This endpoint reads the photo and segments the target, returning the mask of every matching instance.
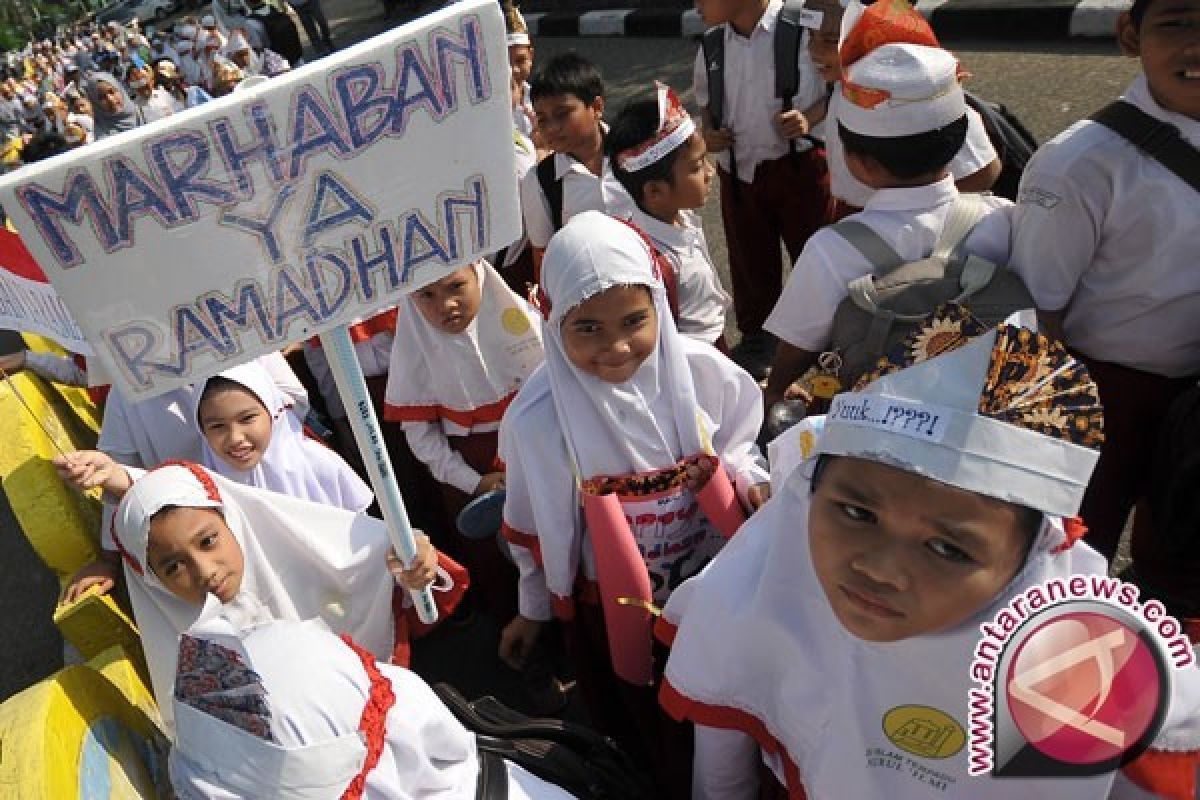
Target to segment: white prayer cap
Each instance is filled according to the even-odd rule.
[[[950,305],[938,311],[870,375],[864,376],[856,390],[834,396],[817,449],[826,454],[857,457],[885,463],[956,487],[1062,517],[1076,516],[1103,441],[1103,419],[1097,390],[1085,367],[1057,344],[1021,324],[1017,314],[997,328],[975,335],[984,327],[960,306]]]
[[[893,138],[929,132],[953,123],[966,114],[965,97],[958,78],[958,62],[952,54],[939,48],[908,44],[888,44],[876,48],[848,67],[841,89],[844,101],[839,107],[838,120],[850,131],[866,136]]]
[[[180,38],[190,40],[195,38],[197,31],[195,26],[189,24],[183,26],[178,29],[177,34]]]
[[[216,27],[216,21],[214,16],[210,14],[211,15],[205,15],[201,18],[200,23],[201,27],[207,28]]]

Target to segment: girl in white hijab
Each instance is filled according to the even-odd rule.
[[[988,677],[977,655],[989,652],[999,700],[984,714],[998,768],[1025,742],[1000,721],[1003,704],[1030,721],[1026,758],[1046,738],[1075,729],[1063,716],[1039,718],[1035,698],[1026,706],[1009,682],[1020,682],[1020,635],[1055,623],[1032,616],[1057,585],[1108,574],[1105,560],[1078,539],[1086,529],[1074,518],[1102,442],[1102,419],[1095,384],[1060,345],[1011,324],[970,339],[983,329],[959,308],[938,315],[857,389],[837,396],[824,422],[786,435],[814,447],[812,458],[700,575],[681,586],[664,609],[663,638],[672,642],[660,700],[674,718],[696,722],[695,796],[713,800],[757,798],[761,758],[793,799],[886,798],[890,800],[1148,797],[1112,773],[1044,772],[1058,777],[972,776],[969,769],[978,756],[973,690]],[[1159,678],[1169,685],[1165,725],[1156,745],[1180,762],[1159,761],[1158,780],[1186,778],[1187,791],[1153,796],[1192,797],[1200,746],[1200,673],[1192,666]],[[1084,685],[1095,678],[1082,668],[1037,684],[1046,693],[1062,692],[1063,680],[1097,701],[1096,719],[1133,723],[1105,708],[1108,690]],[[1121,675],[1128,655],[1111,656],[1112,698],[1128,699],[1154,692],[1144,673]],[[987,626],[1014,634],[1006,649],[981,645]],[[1023,628],[996,621],[1015,607],[1029,617]],[[1069,639],[1061,638],[1033,666],[1047,665]],[[1095,668],[1104,682],[1104,662],[1097,654]],[[1083,753],[1087,739],[1076,739],[1075,753]],[[1072,637],[1081,623],[1065,620]]]
[[[472,498],[503,487],[503,468],[498,462],[497,434],[501,418],[518,391],[543,360],[539,314],[510,289],[490,264],[481,260],[407,296],[399,309],[385,396],[385,419],[400,423],[412,453],[425,464],[441,486],[444,511],[452,521]],[[494,539],[458,542],[485,606],[502,625],[515,614],[516,576],[512,566],[501,554]]]
[[[124,563],[129,590],[160,711],[170,728],[171,697],[179,635],[199,619],[206,602],[220,601],[227,613],[246,623],[268,619],[324,619],[334,630],[350,635],[378,659],[408,661],[408,631],[416,617],[395,598],[396,581],[389,567],[390,544],[384,523],[364,515],[243,486],[192,463],[175,463],[141,474],[122,498],[111,535]],[[438,576],[439,607],[453,607],[465,587],[440,569],[428,549],[418,564],[397,576],[407,589],[425,586]]]
[[[653,682],[647,603],[663,604],[678,581],[694,573],[714,554],[733,527],[713,517],[702,496],[723,483],[734,506],[729,477],[746,506],[755,507],[765,499],[766,473],[754,441],[762,421],[761,395],[752,378],[709,344],[685,338],[676,331],[648,244],[631,227],[597,211],[576,216],[549,242],[541,273],[552,312],[544,329],[546,362],[522,389],[503,420],[501,448],[508,492],[504,509],[505,534],[512,544],[521,572],[519,613],[501,637],[501,657],[519,661],[552,613],[576,622],[576,670],[597,726],[611,735],[634,738],[626,744],[659,767],[659,796],[686,795],[687,779],[665,778],[673,766],[662,746],[671,737],[658,730],[652,696],[646,686]],[[621,603],[634,594],[634,605]]]
[[[357,512],[366,511],[375,498],[370,488],[337,453],[305,434],[302,422],[291,412],[292,400],[278,389],[265,369],[255,361],[222,372],[207,381],[202,390],[194,394],[191,421],[203,439],[203,466],[240,483]]]
[[[476,797],[481,762],[474,735],[464,728],[419,675],[379,662],[352,641],[335,636],[319,621],[277,621],[239,630],[221,616],[203,621],[182,638],[174,702],[178,736],[170,758],[170,782],[181,800],[218,800],[280,798],[363,800],[463,800]],[[537,778],[512,762],[498,761],[509,800],[571,800],[572,795]],[[294,666],[302,661],[306,668],[298,673]]]

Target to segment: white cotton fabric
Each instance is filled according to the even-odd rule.
[[[891,643],[869,643],[849,635],[834,616],[811,564],[808,529],[810,483],[807,468],[795,471],[784,492],[755,514],[705,571],[676,589],[663,613],[679,626],[664,677],[678,692],[699,703],[743,711],[762,723],[795,763],[810,800],[877,797],[895,800],[928,800],[932,789],[910,770],[869,765],[869,750],[898,751],[879,724],[888,710],[903,705],[928,706],[950,715],[967,731],[971,659],[980,635],[978,627],[1017,594],[1044,581],[1079,574],[1108,574],[1105,559],[1081,542],[1057,555],[1050,551],[1065,538],[1060,519],[1048,518],[1024,568],[990,606],[952,630]],[[941,760],[911,757],[917,766],[947,776],[947,787],[938,797],[977,800],[1008,800],[1014,796],[1092,799],[1106,796],[1112,775],[1071,779],[986,779],[967,776],[969,747]],[[780,760],[766,759],[781,781],[786,780]]]
[[[758,164],[783,157],[790,151],[791,143],[779,133],[774,117],[782,110],[782,101],[774,95],[775,75],[774,32],[784,0],[771,0],[749,37],[741,36],[728,24],[724,24],[724,99],[725,107],[723,124],[734,132],[736,144],[733,148],[739,181],[752,182]],[[805,31],[798,49],[798,89],[793,101],[793,108],[802,112],[813,105],[825,95],[825,85],[810,57],[807,44],[810,33]],[[693,67],[693,89],[697,104],[704,109],[709,103],[708,71],[702,48],[698,48]],[[717,164],[727,173],[730,169],[730,149],[714,154]],[[796,150],[803,152],[812,146],[806,139],[795,140]]]
[[[904,137],[942,128],[962,118],[966,111],[965,97],[958,80],[958,63],[954,56],[940,48],[903,43],[880,45],[846,68],[846,79],[839,87],[842,97],[839,113],[839,122],[850,131],[862,135],[884,138]],[[854,103],[848,94],[854,86],[885,92],[887,97],[870,108]]]
[[[835,229],[826,228],[816,232],[807,242],[764,328],[792,346],[812,352],[823,352],[830,343],[834,315],[839,304],[847,295],[847,286],[852,280],[876,271],[871,263]],[[848,218],[866,224],[907,261],[921,260],[931,254],[958,193],[952,178],[947,177],[935,183],[917,187],[879,190],[872,195],[863,211]],[[1011,203],[1003,198],[985,196],[980,200],[991,209],[965,239],[963,252],[1003,266],[1009,262]]]
[[[699,215],[689,210],[681,210],[678,224],[667,224],[634,206],[629,213],[629,218],[651,241],[659,252],[670,260],[675,269],[677,280],[677,308],[676,327],[681,334],[713,344],[724,334],[727,310],[732,306],[732,299],[722,286],[709,251]]]
[[[199,624],[190,634],[215,642],[236,652],[262,678],[276,742],[267,742],[177,701],[178,737],[170,759],[171,781],[182,800],[222,800],[226,798],[316,800],[337,797],[359,772],[366,751],[356,731],[372,685],[359,656],[318,621],[275,622],[239,631],[220,618]],[[378,669],[391,686],[396,701],[386,717],[385,745],[377,765],[368,773],[363,797],[372,800],[461,800],[474,797],[479,770],[475,739],[417,674],[401,668],[378,663]],[[509,763],[509,797],[513,800],[570,800],[571,796]],[[277,775],[287,775],[287,785],[272,779]],[[301,660],[306,666],[302,672],[295,669]]]
[[[265,369],[254,361],[219,373],[221,377],[242,385],[257,397],[272,418],[270,441],[258,464],[250,470],[240,470],[221,458],[203,438],[198,409],[204,392],[194,392],[190,420],[203,442],[202,463],[211,470],[239,483],[356,512],[365,511],[375,500],[370,488],[337,453],[305,435],[302,422],[291,412],[291,400],[278,389]]]
[[[125,573],[156,697],[168,730],[172,730],[171,699],[177,660],[179,636],[200,618],[202,609],[171,595],[145,563],[151,517],[167,505],[218,509],[243,550],[244,570],[240,594],[232,602],[244,615],[295,620],[322,617],[337,632],[347,633],[381,660],[390,659],[394,643],[392,597],[395,584],[385,561],[391,547],[384,522],[360,514],[248,487],[209,472],[220,496],[214,502],[190,468],[172,465],[149,472],[137,479],[117,510],[115,529],[122,548],[142,567],[139,575],[126,560]]]
[[[751,378],[709,345],[681,336],[674,327],[662,282],[653,272],[648,246],[629,226],[596,211],[573,218],[551,242],[542,267],[544,287],[553,311],[544,331],[546,362],[516,398],[507,415],[501,439],[501,456],[506,466],[505,522],[516,531],[539,536],[547,589],[560,598],[570,597],[584,546],[578,491],[579,481],[596,476],[643,472],[672,466],[681,458],[701,453],[716,453],[743,493],[748,486],[767,479],[754,440],[761,422],[761,396]],[[650,288],[658,318],[658,345],[628,382],[621,384],[608,383],[573,366],[563,348],[561,325],[566,314],[585,300],[607,289],[628,284]],[[530,561],[522,562],[521,614],[542,620],[549,616],[548,601]],[[584,557],[584,574],[595,576],[590,553]]]
[[[391,351],[385,404],[395,408],[439,406],[451,411],[468,412],[496,404],[514,394],[543,360],[540,315],[509,287],[489,263],[481,260],[473,266],[481,294],[477,315],[462,333],[450,335],[427,322],[411,295],[405,298],[397,317],[397,333]],[[466,429],[443,417],[442,428],[450,435],[497,430],[500,422],[480,423]]]
[[[1041,310],[1065,312],[1064,329],[1067,343],[1089,357],[1170,377],[1200,374],[1200,269],[1196,268],[1200,244],[1200,210],[1196,190],[1119,135],[1099,123],[1083,120],[1041,147],[1023,174],[1014,225],[1012,267],[1021,275]],[[1200,148],[1200,121],[1164,109],[1153,99],[1144,75],[1136,79],[1122,97],[1149,115],[1176,126],[1185,140]]]

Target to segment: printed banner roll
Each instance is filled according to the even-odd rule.
[[[695,494],[699,507],[713,526],[723,537],[728,538],[733,536],[745,520],[745,514],[737,497],[735,489],[719,459],[713,458],[715,469],[707,484]]]
[[[653,592],[646,566],[628,524],[617,494],[596,495],[584,492],[583,497],[584,515],[595,554],[597,573],[612,664],[617,676],[633,685],[646,686],[653,682],[652,630],[654,617],[647,607],[653,605]],[[624,597],[634,602],[619,603]]]

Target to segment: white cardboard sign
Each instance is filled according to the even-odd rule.
[[[522,231],[515,173],[507,52],[502,14],[495,0],[466,0],[268,82],[14,173],[0,182],[0,202],[89,341],[101,365],[129,397],[143,398],[199,380],[234,364],[395,305],[399,297],[515,240]]]

